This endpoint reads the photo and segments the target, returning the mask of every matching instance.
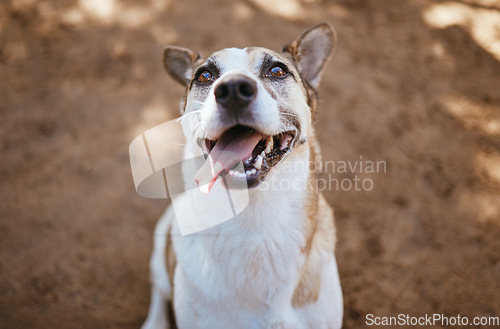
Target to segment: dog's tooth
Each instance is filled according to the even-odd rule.
[[[257,171],[255,168],[250,171],[251,173],[251,175],[255,175],[257,172]]]
[[[238,177],[241,178],[246,178],[246,174],[244,173],[238,173]]]
[[[263,159],[264,157],[265,159],[266,155],[265,151],[262,151],[260,155]]]
[[[265,152],[266,154],[270,153],[274,146],[273,137],[271,136],[269,136],[266,141],[266,145]]]
[[[261,155],[259,155],[256,160],[254,166],[255,168],[260,170],[263,162],[263,156]]]
[[[246,173],[247,176],[251,175],[251,171],[249,170],[247,170]]]

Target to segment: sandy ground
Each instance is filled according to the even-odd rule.
[[[326,178],[371,180],[374,188],[369,191],[326,190],[327,199],[335,207],[338,232],[337,256],[345,301],[345,328],[364,328],[366,314],[385,316],[407,314],[415,317],[439,312],[447,316],[500,316],[500,4],[495,0],[432,1],[420,0],[339,1],[303,0],[281,0],[272,5],[263,0],[242,1],[106,0],[58,1],[8,0],[0,2],[0,299],[0,328],[138,328],[145,318],[149,302],[148,261],[155,222],[169,201],[144,199],[135,193],[129,166],[128,145],[139,133],[177,116],[182,89],[164,74],[161,64],[162,45],[171,43],[199,50],[205,55],[222,47],[258,45],[278,50],[305,28],[326,19],[338,30],[339,40],[335,58],[328,67],[320,91],[321,104],[316,122],[326,161],[385,161],[387,172],[326,172]]]

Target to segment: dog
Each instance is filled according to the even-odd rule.
[[[196,51],[168,45],[164,51],[164,65],[168,74],[187,89],[181,102],[182,124],[186,139],[185,154],[188,158],[201,150],[219,166],[204,177],[201,168],[197,175],[207,180],[199,188],[205,193],[210,193],[211,184],[221,175],[247,184],[249,197],[248,206],[232,219],[204,231],[181,237],[172,207],[168,208],[156,226],[150,266],[152,285],[150,309],[142,329],[178,328],[183,329],[242,329],[246,328],[295,329],[336,329],[342,327],[343,301],[334,251],[336,238],[333,212],[322,195],[309,184],[317,175],[320,152],[312,122],[317,106],[317,90],[321,76],[335,48],[336,34],[331,24],[321,23],[306,30],[280,52],[258,47],[222,49],[203,59]],[[285,190],[269,183],[284,181],[298,183]],[[228,159],[215,154],[228,149],[236,156]],[[180,197],[180,209],[191,206],[186,198]],[[243,160],[243,170],[235,170],[234,164]],[[283,170],[296,166],[300,170]]]

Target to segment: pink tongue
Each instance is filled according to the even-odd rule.
[[[248,129],[243,130],[235,128],[223,134],[211,151],[205,163],[198,171],[195,175],[195,180],[198,184],[202,193],[209,193],[219,174],[224,170],[228,170],[241,161],[250,157],[254,148],[264,136],[252,130]]]

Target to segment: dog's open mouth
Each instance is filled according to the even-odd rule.
[[[271,168],[281,161],[291,149],[295,135],[295,133],[291,131],[282,132],[273,136],[267,136],[262,134],[251,128],[240,126],[236,126],[229,129],[220,136],[218,140],[199,139],[198,144],[202,147],[204,155],[207,160],[205,164],[197,173],[195,178],[200,186],[205,185],[207,193],[219,175],[222,175],[229,179],[242,180],[247,180],[247,187],[253,187],[258,185],[265,177]],[[241,160],[243,163],[243,170],[241,165],[239,166]]]

